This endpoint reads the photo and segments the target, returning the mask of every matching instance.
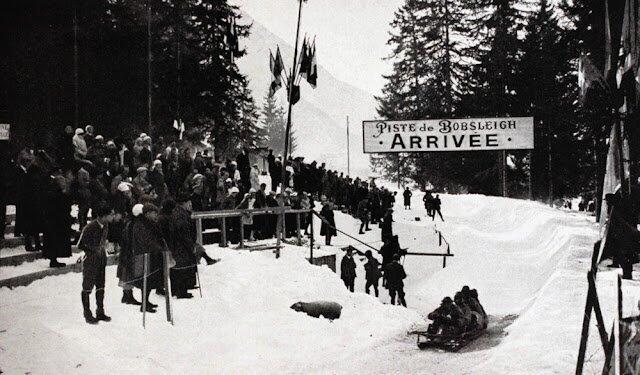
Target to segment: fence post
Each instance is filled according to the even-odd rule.
[[[280,256],[281,238],[280,232],[281,232],[280,212],[280,208],[278,208],[275,214],[276,216],[276,251],[275,249],[276,258],[277,260]]]
[[[240,219],[240,236],[239,249],[243,249],[244,247],[244,227],[243,218],[242,216],[238,219]]]
[[[286,222],[285,209],[283,208],[281,212],[281,219],[282,217],[281,224],[281,231],[282,239],[285,240],[287,239],[286,232]]]
[[[203,241],[202,224],[202,219],[197,217],[196,222],[197,242],[201,245],[203,245]]]
[[[220,247],[227,247],[227,238],[226,223],[226,219],[227,218],[223,217],[221,219],[221,243]]]
[[[442,236],[441,232],[438,232],[439,238],[439,246],[442,246]]]
[[[301,225],[300,214],[298,211],[296,214],[296,228],[297,242],[297,246],[302,246],[301,231]]]
[[[314,215],[313,215],[310,210],[309,214],[310,226],[311,226],[310,235],[310,261],[312,265],[314,262],[314,257],[313,253],[314,245],[314,226],[313,219]]]

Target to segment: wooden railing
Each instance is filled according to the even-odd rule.
[[[220,247],[228,247],[227,234],[227,219],[236,217],[240,218],[248,216],[277,215],[276,234],[276,246],[265,245],[255,249],[264,250],[275,249],[276,253],[276,258],[280,256],[281,241],[285,239],[286,233],[286,214],[295,214],[297,246],[302,246],[301,223],[300,215],[305,214],[309,216],[311,229],[310,244],[310,261],[313,262],[313,250],[314,238],[313,215],[308,215],[313,211],[310,209],[293,209],[289,207],[265,207],[267,208],[206,211],[193,212],[191,217],[196,223],[197,242],[203,246],[203,231],[202,220],[207,219],[216,219],[220,221],[220,228],[221,234]],[[245,226],[240,219],[239,249],[245,249],[244,238]]]

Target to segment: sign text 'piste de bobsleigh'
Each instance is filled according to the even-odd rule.
[[[363,141],[365,153],[408,152],[497,150],[534,149],[533,117],[510,117],[508,118],[456,119],[440,119],[409,121],[387,121],[383,120],[363,121]]]

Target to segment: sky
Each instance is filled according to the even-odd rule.
[[[372,94],[378,95],[384,83],[383,75],[391,72],[391,62],[382,60],[392,52],[386,43],[389,38],[390,26],[394,13],[404,0],[309,0],[303,4],[302,13],[301,36],[307,35],[316,36],[317,56],[318,62],[337,78]],[[279,37],[293,45],[295,41],[296,22],[298,9],[298,1],[294,0],[231,0],[244,11]]]

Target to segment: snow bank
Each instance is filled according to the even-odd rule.
[[[27,287],[0,290],[0,337],[3,353],[0,357],[0,368],[7,373],[68,373],[74,371],[90,373],[175,373],[188,368],[190,373],[249,373],[261,369],[268,373],[288,373],[305,372],[339,359],[347,352],[366,349],[399,335],[403,336],[411,324],[420,318],[416,312],[383,304],[374,298],[365,295],[348,293],[341,281],[328,268],[312,266],[301,255],[309,250],[287,245],[282,251],[282,259],[276,260],[271,252],[252,252],[210,248],[210,254],[222,260],[213,266],[200,267],[204,298],[197,297],[190,300],[174,300],[175,326],[170,326],[164,319],[163,307],[157,313],[148,315],[147,330],[141,329],[141,316],[135,307],[119,304],[120,290],[117,286],[114,267],[108,267],[106,311],[114,318],[112,322],[89,326],[83,321],[79,296],[81,276],[76,274],[53,277],[38,281]],[[316,319],[289,309],[295,301],[332,300],[343,305],[341,318],[332,322],[325,319]],[[163,302],[158,296],[152,296],[156,303]]]

